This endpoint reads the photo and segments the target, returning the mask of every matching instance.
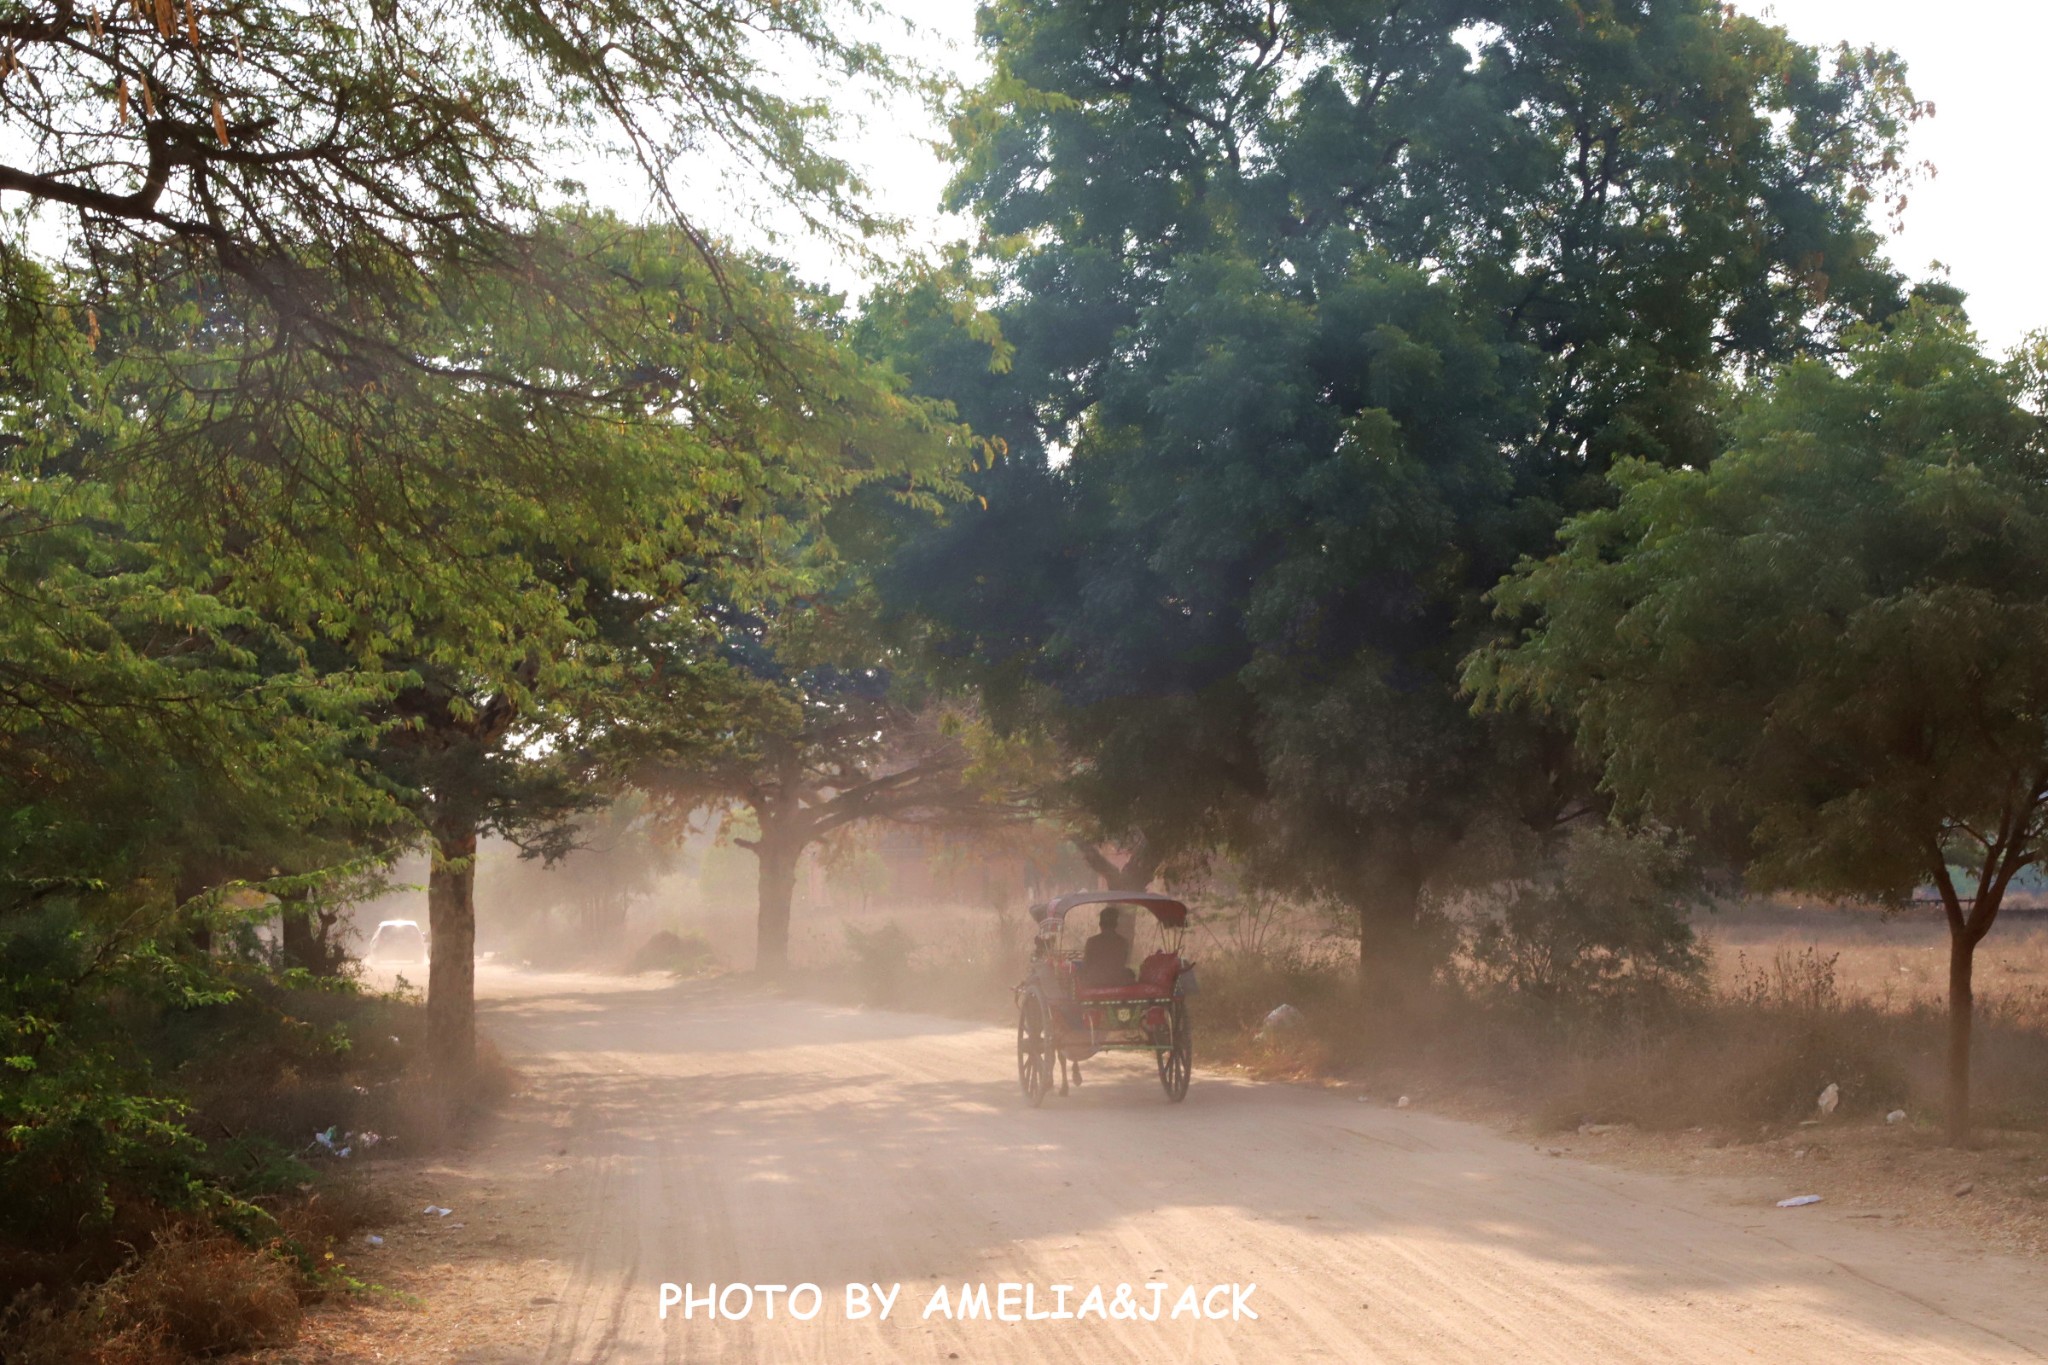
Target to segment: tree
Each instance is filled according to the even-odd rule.
[[[449,318],[485,295],[544,298],[562,320],[626,353],[641,318],[617,309],[616,259],[556,249],[538,211],[570,194],[547,169],[563,151],[621,152],[667,191],[684,151],[733,150],[757,193],[848,234],[873,228],[852,173],[823,149],[834,107],[779,94],[787,58],[801,53],[855,85],[897,79],[873,47],[838,37],[841,8],[818,2],[492,8],[452,18],[427,6],[359,6],[319,17],[264,3],[207,12],[192,3],[104,11],[55,0],[17,7],[0,25],[6,48],[0,105],[12,133],[0,187],[27,200],[38,225],[0,238],[0,294],[15,341],[9,375],[66,373],[32,402],[10,402],[10,426],[38,437],[12,446],[4,503],[11,567],[47,564],[16,532],[25,525],[62,527],[98,584],[106,616],[87,619],[87,596],[46,573],[14,601],[28,620],[65,620],[61,668],[37,681],[107,719],[147,700],[146,650],[102,658],[128,619],[157,619],[159,640],[210,612],[304,639],[348,631],[331,613],[400,577],[473,609],[480,625],[505,618],[498,580],[470,572],[449,507],[492,514],[484,499],[422,496],[494,482],[568,514],[608,515],[606,482],[562,461],[561,420],[618,420],[659,401],[660,372],[547,375],[500,365],[487,346],[448,352]],[[675,231],[715,276],[724,247],[678,213]],[[79,528],[122,526],[118,550]],[[125,666],[132,697],[107,692]]]
[[[825,662],[795,668],[756,638],[739,649],[746,671],[744,717],[716,752],[685,766],[666,761],[643,763],[637,780],[661,800],[677,820],[709,807],[750,817],[754,832],[735,839],[759,861],[756,970],[770,975],[786,971],[796,876],[806,851],[854,824],[876,820],[954,829],[1031,818],[1029,804],[1005,788],[986,746],[976,744],[975,720],[957,707],[914,690],[881,666],[853,667]]]
[[[1159,869],[1154,852],[1141,841],[1137,847],[1128,850],[1118,849],[1088,838],[1084,835],[1076,835],[1071,841],[1088,866],[1102,881],[1105,890],[1149,891]],[[1121,862],[1111,855],[1118,852],[1123,854]]]
[[[841,7],[819,1],[656,3],[650,7],[488,6],[457,18],[407,1],[322,15],[261,3],[211,12],[172,2],[113,13],[50,0],[0,21],[8,51],[0,104],[14,133],[0,187],[25,196],[64,245],[53,277],[20,232],[0,240],[0,293],[17,316],[89,341],[138,401],[96,442],[65,453],[64,475],[142,486],[199,557],[200,580],[238,600],[247,593],[294,609],[286,627],[321,635],[336,604],[395,575],[473,607],[486,624],[506,605],[449,550],[448,487],[486,481],[570,516],[608,514],[609,485],[563,460],[563,425],[643,416],[676,378],[658,368],[600,367],[553,375],[505,361],[473,326],[467,348],[450,352],[451,318],[494,298],[541,302],[574,335],[623,356],[650,320],[622,302],[615,255],[580,250],[547,227],[548,211],[575,198],[546,168],[565,152],[631,157],[666,195],[684,151],[731,150],[759,195],[850,233],[873,228],[852,173],[822,149],[837,114],[829,104],[781,95],[783,58],[803,54],[855,85],[896,79],[879,52],[836,36]],[[727,248],[677,211],[670,230],[716,279]],[[721,309],[720,325],[746,330],[744,305]]]
[[[825,67],[839,91],[897,81],[883,53],[837,34],[859,1],[491,7],[458,16],[400,3],[320,15],[260,3],[211,12],[170,3],[106,13],[57,0],[8,15],[0,100],[13,133],[0,187],[26,197],[40,228],[0,239],[0,294],[13,322],[9,377],[37,375],[36,392],[8,405],[10,478],[0,498],[16,636],[38,640],[30,686],[0,695],[1,721],[43,787],[9,828],[30,843],[85,845],[93,828],[149,835],[79,859],[15,863],[30,897],[51,894],[50,873],[111,903],[182,903],[282,851],[253,835],[395,814],[367,756],[416,675],[460,727],[468,697],[502,698],[523,717],[530,661],[564,659],[583,624],[555,590],[574,592],[582,564],[535,591],[518,545],[591,548],[593,527],[640,551],[693,524],[670,495],[689,490],[697,539],[629,567],[670,587],[729,557],[773,548],[757,494],[800,502],[832,481],[804,482],[770,430],[803,413],[830,454],[840,412],[896,407],[902,430],[868,442],[883,469],[935,431],[917,407],[817,359],[832,349],[792,305],[679,208],[682,181],[704,182],[705,151],[723,147],[755,193],[846,241],[877,229],[854,175],[825,149],[837,108],[780,94],[792,57]],[[637,162],[671,213],[666,236],[620,252],[614,232],[563,232],[551,209],[579,194],[548,169],[576,152]],[[743,411],[766,398],[784,406],[756,422],[759,447],[711,432],[649,484],[697,407]],[[196,810],[233,835],[232,858],[171,855]],[[94,751],[127,759],[112,779],[57,788]],[[687,298],[662,277],[697,272]]]
[[[586,330],[530,303],[488,295],[441,344],[454,355],[484,348],[503,370],[581,386],[632,388],[637,408],[598,419],[554,418],[549,461],[591,486],[557,506],[538,503],[513,483],[494,488],[487,522],[449,506],[443,544],[456,535],[467,571],[497,584],[496,610],[482,619],[469,597],[368,597],[390,616],[332,614],[328,627],[402,676],[386,708],[378,759],[415,811],[435,855],[428,885],[434,949],[428,1004],[430,1049],[449,1074],[467,1071],[473,1054],[474,861],[479,837],[494,832],[550,857],[573,843],[572,820],[607,801],[638,758],[624,737],[656,710],[668,721],[665,741],[719,726],[725,713],[704,675],[724,668],[717,648],[725,612],[808,582],[805,546],[833,504],[874,483],[884,496],[916,500],[944,485],[959,457],[962,434],[934,405],[905,397],[893,372],[863,360],[835,336],[825,300],[736,255],[713,267],[672,229],[629,229],[603,218],[566,218],[558,228],[574,253],[605,261],[615,283],[603,315],[636,320],[634,329]],[[538,420],[523,405],[487,408],[470,441],[522,443]]]
[[[634,161],[679,220],[675,181],[702,177],[704,150],[721,147],[747,167],[755,192],[793,202],[816,221],[855,231],[876,226],[858,202],[859,180],[825,149],[836,112],[829,103],[783,95],[787,59],[798,57],[847,83],[897,81],[883,53],[838,35],[863,6],[800,0],[474,6],[458,14],[412,0],[346,7],[310,21],[299,9],[265,0],[210,11],[186,2],[101,10],[64,0],[18,5],[4,22],[9,75],[0,100],[12,138],[0,186],[53,211],[72,233],[75,259],[99,280],[212,276],[218,286],[236,288],[293,339],[327,354],[461,376],[465,368],[429,351],[402,356],[378,332],[457,277],[512,265],[534,209],[558,195],[549,163],[570,149]]]
[[[1133,340],[1118,334],[1176,285],[1184,262],[1234,247],[1308,296],[1347,267],[1358,246],[1473,291],[1470,305],[1546,356],[1530,476],[1554,483],[1618,450],[1676,461],[1713,448],[1700,401],[1728,360],[1779,358],[1827,341],[1848,321],[1898,306],[1899,289],[1865,214],[1871,202],[1902,203],[1902,131],[1921,113],[1892,54],[1842,49],[1826,58],[1770,25],[1705,0],[1660,0],[1626,7],[1529,0],[1490,6],[1483,22],[1456,0],[1394,6],[1318,3],[1003,0],[984,9],[980,32],[995,69],[959,113],[954,204],[977,211],[1020,296],[1001,316],[1023,374],[1060,377],[1041,394],[1055,428],[1075,422]]]
[[[290,633],[231,591],[218,574],[191,573],[174,533],[141,490],[82,475],[93,454],[128,436],[131,410],[155,395],[126,390],[94,361],[93,343],[55,301],[55,281],[25,266],[15,283],[47,292],[36,300],[15,299],[0,351],[3,493],[0,499],[0,859],[0,922],[54,898],[100,907],[116,919],[147,904],[151,917],[226,880],[269,878],[284,864],[325,860],[354,833],[389,822],[399,812],[375,787],[355,748],[368,736],[359,711],[377,689],[372,677],[321,675],[307,668]]]
[[[1758,385],[1743,402],[1730,448],[1704,469],[1660,470],[1639,462],[1616,467],[1617,505],[1567,522],[1558,554],[1524,564],[1497,595],[1504,616],[1533,622],[1520,640],[1478,654],[1465,674],[1484,704],[1529,704],[1568,720],[1625,812],[1689,825],[1722,846],[1745,849],[1753,884],[1902,902],[1917,884],[1938,887],[1950,930],[1947,1134],[1958,1145],[1968,1138],[1973,952],[1992,927],[2013,876],[2048,853],[2048,483],[2042,348],[2002,365],[1984,358],[1958,311],[1918,302],[1889,329],[1852,330],[1843,371],[1817,360],[1794,363]],[[1965,859],[1975,873],[1975,897],[1964,897],[1949,867]]]
[[[981,33],[995,68],[957,117],[954,204],[979,216],[987,293],[1009,349],[995,374],[935,305],[917,334],[920,381],[1013,456],[973,481],[981,496],[904,554],[891,594],[984,689],[992,715],[1034,717],[1089,761],[1080,791],[1103,832],[1176,858],[1227,847],[1265,880],[1357,913],[1366,965],[1412,980],[1422,888],[1482,826],[1517,820],[1545,828],[1586,807],[1568,745],[1517,718],[1473,717],[1458,696],[1458,662],[1491,630],[1480,598],[1523,553],[1542,549],[1562,513],[1607,497],[1599,476],[1617,452],[1702,461],[1719,443],[1719,386],[1731,371],[1835,346],[1844,324],[1897,310],[1901,285],[1879,254],[1867,207],[1901,193],[1900,138],[1920,109],[1886,53],[1820,54],[1707,0],[1588,6],[1534,0],[1491,6],[1480,24],[1469,5],[1007,0],[984,8]]]

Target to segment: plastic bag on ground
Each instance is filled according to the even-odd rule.
[[[1300,1023],[1302,1017],[1300,1011],[1291,1005],[1283,1003],[1271,1010],[1265,1018],[1255,1037],[1261,1040],[1278,1031],[1295,1027]]]

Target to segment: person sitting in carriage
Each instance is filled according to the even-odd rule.
[[[1076,976],[1076,984],[1085,989],[1124,985],[1135,981],[1136,977],[1129,965],[1132,941],[1119,933],[1120,908],[1109,904],[1101,911],[1099,919],[1100,932],[1087,939]]]

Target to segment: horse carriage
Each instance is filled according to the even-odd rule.
[[[1063,1096],[1079,1077],[1079,1064],[1102,1051],[1153,1052],[1161,1085],[1171,1103],[1184,1099],[1191,1081],[1192,1039],[1186,999],[1198,989],[1195,968],[1180,955],[1189,912],[1183,901],[1149,892],[1074,893],[1030,910],[1037,927],[1029,973],[1015,989],[1018,1004],[1017,1049],[1019,1080],[1026,1101],[1036,1108],[1056,1086]],[[1149,912],[1154,945],[1134,971],[1117,963],[1114,980],[1069,938],[1067,920],[1072,911],[1085,907],[1126,907]],[[1103,934],[1114,932],[1112,919],[1102,916]]]

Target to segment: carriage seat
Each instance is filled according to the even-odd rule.
[[[1139,1001],[1167,998],[1172,995],[1181,964],[1178,954],[1161,950],[1150,955],[1142,963],[1135,983],[1101,987],[1085,987],[1077,989],[1076,998],[1081,1001],[1094,1002]]]

